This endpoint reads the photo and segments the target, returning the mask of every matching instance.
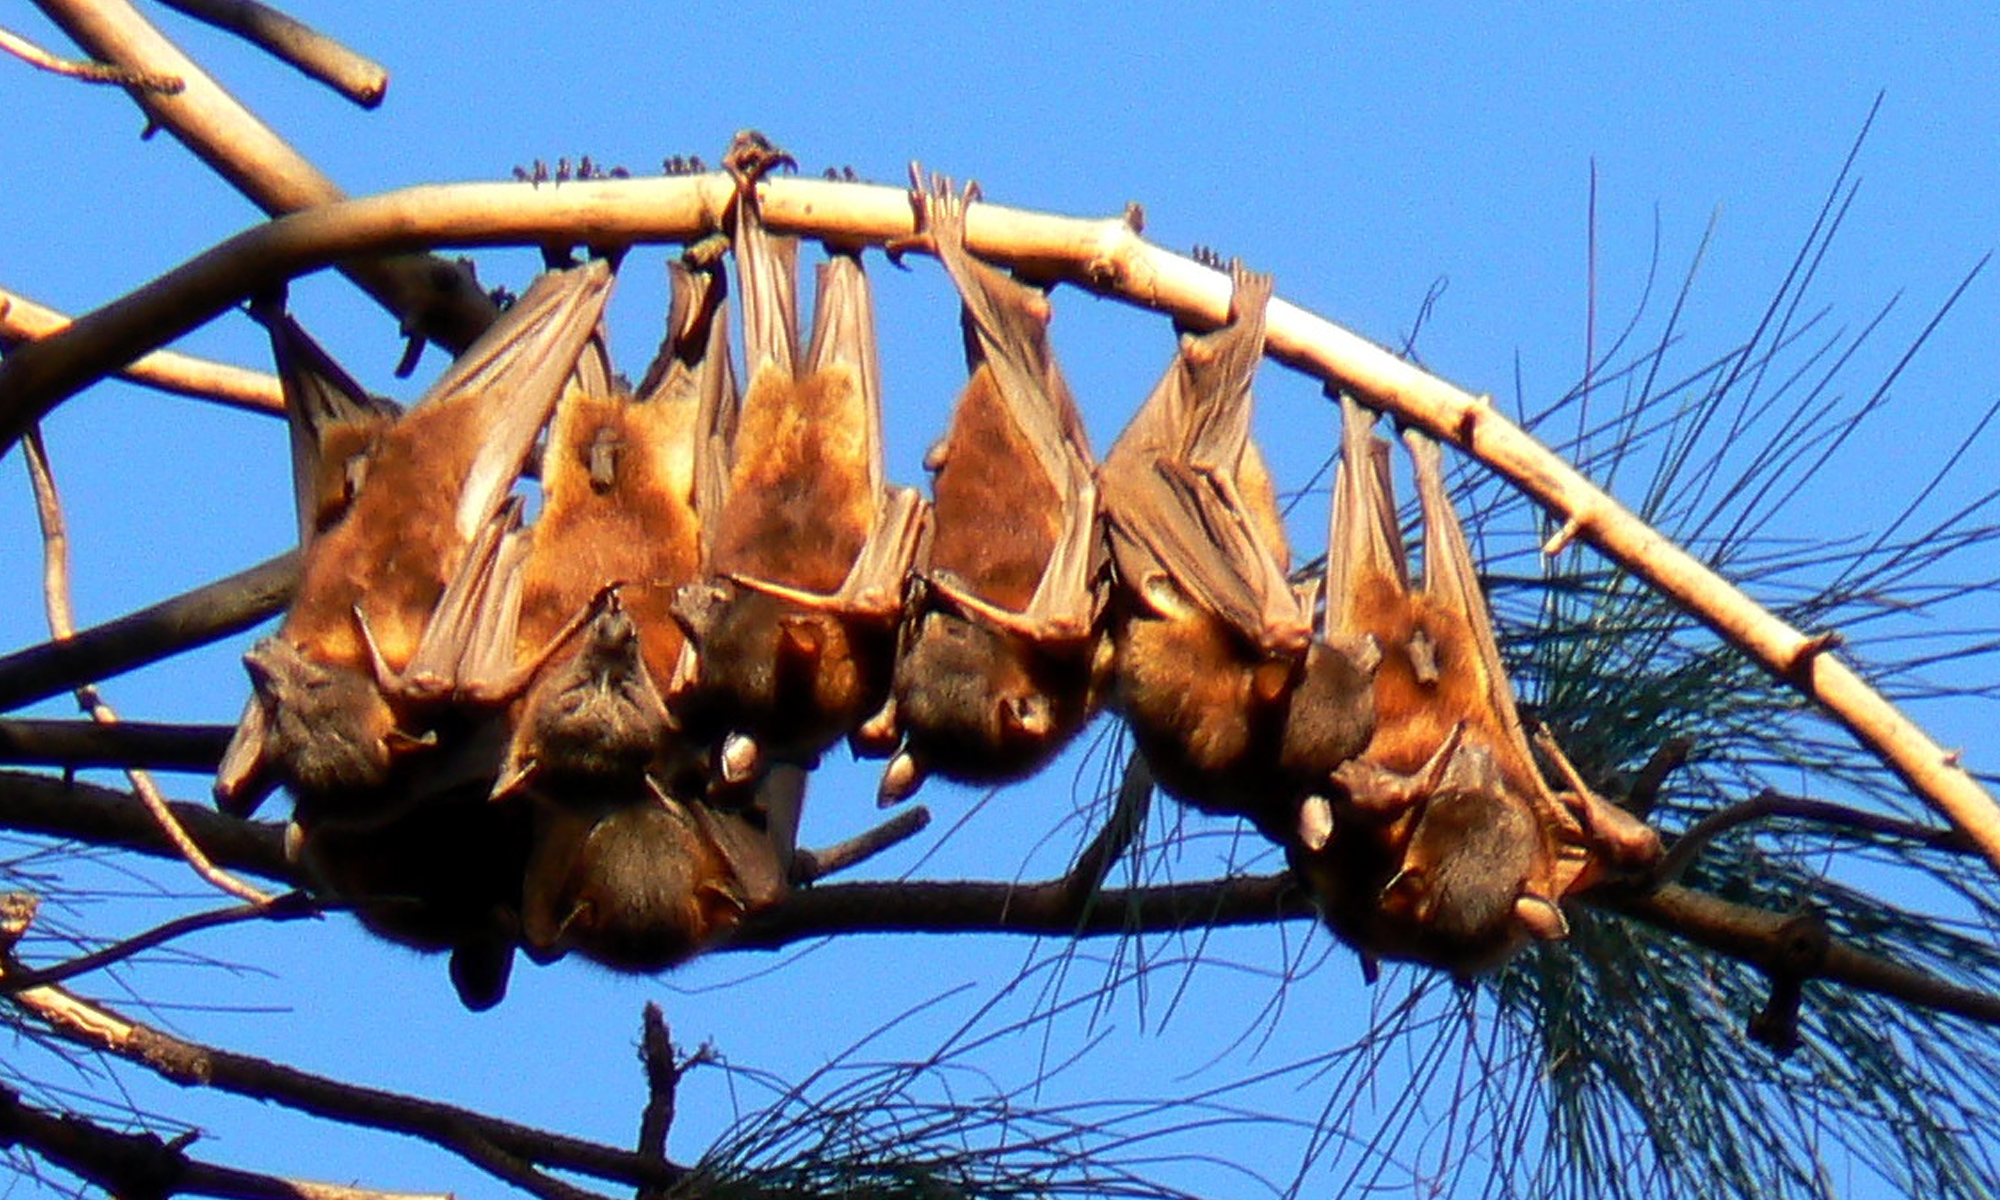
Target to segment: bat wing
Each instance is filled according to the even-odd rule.
[[[1270,279],[1237,268],[1231,323],[1206,336],[1187,338],[1173,363],[1111,454],[1102,474],[1107,513],[1114,530],[1113,552],[1124,574],[1151,600],[1155,581],[1164,578],[1199,605],[1230,623],[1250,642],[1270,652],[1300,652],[1310,637],[1310,624],[1283,569],[1284,552],[1273,504],[1243,487],[1242,468],[1254,449],[1249,442],[1250,378],[1261,358],[1264,336],[1263,307],[1270,294]]]
[[[257,304],[250,311],[267,329],[286,405],[301,547],[310,543],[317,533],[342,516],[358,488],[375,441],[401,414],[395,403],[370,395],[289,315]]]
[[[587,345],[596,334],[612,282],[611,266],[604,259],[567,270],[545,273],[428,389],[412,411],[468,397],[492,398],[479,406],[479,437],[468,461],[456,508],[455,526],[460,538],[469,543],[505,500],[565,384],[577,371]]]
[[[714,526],[728,487],[728,449],[734,438],[737,413],[737,393],[728,345],[728,314],[726,278],[719,269],[699,269],[677,260],[668,264],[671,297],[665,340],[637,392],[641,402],[693,406],[694,414],[689,448],[692,454],[693,503],[702,526],[701,545],[704,556],[714,539]]]
[[[1023,612],[992,605],[946,579],[939,581],[961,607],[979,612],[988,622],[1033,640],[1070,640],[1088,636],[1102,599],[1095,582],[1104,560],[1093,462],[1079,413],[1054,359],[1047,337],[1047,296],[976,259],[966,247],[966,212],[975,189],[956,194],[948,180],[934,179],[926,190],[919,179],[916,194],[927,234],[962,300],[969,365],[975,373],[982,367],[991,374],[994,394],[1028,447],[1027,460],[1044,475],[1056,498],[1059,521],[1055,541],[1037,585]]]
[[[441,699],[460,696],[499,700],[515,692],[515,651],[522,596],[523,572],[532,534],[521,526],[522,500],[514,497],[482,527],[437,604],[408,664],[400,673],[381,680],[384,685],[415,699]]]
[[[1388,444],[1374,434],[1375,414],[1345,393],[1341,394],[1343,439],[1328,537],[1329,550],[1325,576],[1325,633],[1368,631],[1359,609],[1367,589],[1382,589],[1405,598],[1408,593],[1407,558],[1400,531],[1388,457]]]

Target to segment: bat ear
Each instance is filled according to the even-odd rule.
[[[1436,909],[1436,898],[1422,867],[1406,866],[1396,874],[1382,890],[1380,903],[1385,912],[1428,924]]]
[[[808,666],[816,663],[824,649],[824,632],[819,623],[806,616],[796,615],[781,618],[779,622],[780,639],[778,649],[780,657],[790,656]]]
[[[1038,693],[1024,696],[1005,696],[1000,701],[1000,715],[1005,732],[1012,737],[1029,740],[1045,737],[1051,730],[1054,720],[1047,697]]]
[[[1286,659],[1267,659],[1253,668],[1251,679],[1251,695],[1253,703],[1261,707],[1273,707],[1289,694],[1296,676],[1297,661]]]
[[[1568,936],[1569,924],[1557,904],[1546,897],[1524,892],[1514,901],[1514,917],[1535,938],[1546,941],[1561,940]]]

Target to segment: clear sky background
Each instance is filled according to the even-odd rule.
[[[1716,214],[1714,236],[1683,325],[1693,364],[1745,335],[1782,278],[1879,91],[1887,97],[1857,166],[1862,186],[1813,294],[1853,328],[1901,294],[1881,333],[1851,365],[1849,391],[1871,389],[1969,268],[2000,241],[2000,16],[1989,5],[1277,5],[909,6],[527,2],[347,5],[318,0],[288,9],[390,66],[385,105],[367,114],[222,36],[154,7],[147,14],[341,185],[357,195],[423,182],[504,179],[515,164],[583,155],[650,174],[672,153],[718,158],[735,129],[762,128],[813,172],[830,165],[900,184],[909,160],[979,182],[993,201],[1078,215],[1111,215],[1136,199],[1161,245],[1205,244],[1276,274],[1279,294],[1376,340],[1399,345],[1437,288],[1417,350],[1453,382],[1535,408],[1566,392],[1584,363],[1586,194],[1597,162],[1600,326],[1615,330],[1638,302],[1658,232],[1663,279],[1678,279]],[[642,1002],[661,1001],[681,1041],[796,1081],[909,1004],[966,989],[884,1037],[873,1053],[920,1055],[1030,962],[1047,964],[985,1024],[991,1029],[1101,985],[1119,947],[1090,944],[1061,975],[1058,945],[1005,939],[859,938],[782,955],[719,955],[660,979],[615,978],[581,962],[518,969],[508,1002],[482,1016],[459,1011],[441,962],[377,944],[341,920],[207,934],[190,948],[255,972],[162,963],[126,975],[185,1034],[362,1083],[437,1096],[549,1128],[630,1145],[644,1092],[633,1052]],[[79,622],[92,624],[270,557],[294,536],[281,423],[108,384],[65,405],[47,427],[70,511]],[[127,99],[0,62],[0,283],[73,314],[92,309],[255,221],[259,214],[167,137],[144,143]],[[1189,1095],[1347,1043],[1403,985],[1367,990],[1328,936],[1298,923],[1147,947],[1166,959],[1148,985],[1007,1043],[980,1061],[1003,1088],[1091,1047],[1040,1099]],[[1976,284],[1895,389],[1896,399],[1781,524],[1792,532],[1871,532],[1913,492],[2000,390],[2000,275]],[[1059,871],[1085,833],[1076,815],[1116,762],[1102,743],[998,797],[932,784],[933,831],[865,872],[1037,879]],[[497,1194],[501,1186],[428,1148],[158,1085],[123,1071],[137,1102],[201,1122],[218,1161],[383,1187]],[[894,472],[910,483],[963,378],[955,304],[933,262],[900,276],[875,259]],[[1057,293],[1056,343],[1097,445],[1107,447],[1172,352],[1165,321],[1069,290]],[[390,378],[401,347],[393,322],[337,276],[296,286],[293,311],[369,386],[408,399],[443,365],[434,350],[409,383]],[[233,722],[248,686],[236,659],[248,639],[112,682],[108,697],[133,719]],[[0,460],[0,652],[42,640],[37,538],[20,454]],[[1335,416],[1308,385],[1267,368],[1258,428],[1285,483],[1304,484],[1334,447]],[[657,339],[663,292],[658,249],[628,259],[612,313],[613,353],[636,374]],[[1305,1155],[1306,1130],[1277,1124],[1180,1141],[1286,1185]],[[671,1152],[690,1160],[756,1091],[710,1071],[689,1079]],[[805,840],[823,845],[875,820],[868,774],[840,769],[817,782]],[[181,875],[153,870],[182,897],[147,899],[151,884],[101,876],[136,897],[68,915],[97,933],[128,933],[193,905]],[[181,349],[262,367],[269,351],[251,321],[231,315],[188,338]],[[1977,768],[1992,768],[1990,706],[1920,714]],[[1316,1123],[1332,1082],[1301,1072],[1255,1093],[1256,1107]],[[1216,824],[1170,870],[1196,879],[1260,851]],[[1163,1173],[1214,1194],[1253,1194],[1253,1183],[1208,1165],[1165,1164]],[[1326,957],[1267,1025],[1276,968]],[[521,287],[535,254],[482,255],[482,279]],[[14,5],[3,22],[53,47],[70,48],[36,14]],[[1296,528],[1302,552],[1323,546],[1324,510],[1306,504]],[[175,795],[205,796],[206,779],[171,778]],[[1380,1116],[1357,1110],[1346,1128],[1366,1137]]]

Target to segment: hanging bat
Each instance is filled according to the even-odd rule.
[[[1295,867],[1312,887],[1328,923],[1367,956],[1413,959],[1468,975],[1502,964],[1531,937],[1550,939],[1568,933],[1558,902],[1611,874],[1644,869],[1660,854],[1657,834],[1637,819],[1593,795],[1550,738],[1539,742],[1568,787],[1552,789],[1535,762],[1498,651],[1464,534],[1443,482],[1438,444],[1419,430],[1405,430],[1426,530],[1422,585],[1412,590],[1397,520],[1386,445],[1372,433],[1374,415],[1343,396],[1343,455],[1336,487],[1328,582],[1328,616],[1343,632],[1377,639],[1384,653],[1375,677],[1376,730],[1363,756],[1336,771],[1342,794],[1333,805],[1307,800],[1291,851]]]
[[[542,424],[599,318],[611,279],[608,265],[595,264],[543,277],[400,418],[380,433],[343,511],[306,543],[298,593],[277,634],[258,643],[245,657],[256,694],[218,772],[217,799],[229,811],[247,815],[261,798],[258,781],[273,775],[292,789],[302,816],[373,819],[402,788],[385,788],[403,752],[427,743],[429,721],[422,710],[453,689],[452,677],[465,650],[447,631],[463,628],[468,602],[483,593],[476,576],[491,567],[490,556],[468,556],[476,541],[494,549],[506,545],[504,503]],[[329,444],[319,446],[320,466],[299,475],[322,479],[335,452]],[[342,481],[355,477],[351,456],[339,470]],[[327,492],[316,486],[313,497],[316,515]]]
[[[1175,360],[1105,459],[1099,473],[1118,584],[1113,614],[1117,703],[1158,781],[1176,797],[1206,811],[1247,816],[1276,841],[1293,836],[1302,797],[1329,793],[1333,770],[1366,746],[1373,721],[1372,646],[1327,629],[1314,636],[1309,589],[1295,589],[1288,579],[1289,551],[1267,469],[1250,435],[1251,383],[1262,353],[1271,279],[1233,264],[1229,322],[1210,335],[1184,336]]]
[[[748,783],[766,760],[812,764],[821,752],[882,707],[888,698],[896,632],[907,575],[925,522],[923,503],[912,489],[887,487],[883,480],[879,378],[870,291],[858,257],[838,252],[820,267],[812,342],[799,359],[795,289],[796,240],[770,235],[758,213],[755,181],[782,157],[760,139],[740,138],[728,161],[739,182],[732,241],[741,277],[747,381],[717,476],[723,481],[701,580],[682,589],[675,608],[693,646],[670,686],[670,702],[697,738],[721,743],[718,774],[724,787]]]
[[[787,856],[780,853],[796,830],[780,830],[766,813],[797,813],[803,793],[805,772],[782,764],[773,766],[756,785],[757,802],[739,809],[713,808],[698,788],[683,797],[643,782],[631,791],[602,793],[594,807],[578,797],[565,804],[536,804],[534,846],[522,891],[523,933],[529,955],[549,962],[573,948],[599,964],[621,971],[650,972],[676,965],[723,938],[742,921],[786,896]]]
[[[501,675],[530,676],[512,719],[513,732],[494,793],[498,798],[534,780],[552,794],[637,781],[660,761],[674,728],[663,693],[681,658],[684,636],[671,608],[678,589],[697,575],[701,546],[695,466],[717,415],[732,393],[721,275],[676,264],[669,268],[674,300],[666,343],[643,393],[635,397],[614,388],[600,347],[557,403],[543,457],[543,508],[530,533],[521,577],[517,633]],[[505,694],[523,685],[508,682],[495,689]]]
[[[1048,300],[1043,292],[1001,274],[972,257],[965,245],[966,207],[978,197],[975,186],[956,196],[948,179],[926,182],[914,166],[912,199],[919,215],[919,238],[935,252],[961,294],[969,377],[946,436],[925,463],[934,472],[931,534],[918,569],[923,596],[895,670],[891,719],[904,740],[884,773],[879,798],[888,804],[908,796],[932,770],[963,782],[1001,782],[1022,778],[1043,766],[1093,715],[1110,662],[1100,623],[1105,559],[1092,459],[1079,415],[1047,344]]]
[[[504,997],[516,943],[520,939],[522,876],[528,861],[530,816],[523,808],[487,803],[487,780],[475,778],[452,789],[428,794],[422,804],[403,808],[382,824],[362,826],[333,822],[314,825],[309,835],[294,824],[296,852],[318,886],[352,904],[362,925],[380,937],[427,952],[450,951],[450,975],[464,1005],[477,1012],[490,1008]]]

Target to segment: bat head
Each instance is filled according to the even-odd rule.
[[[410,740],[399,734],[396,715],[369,675],[351,668],[314,661],[282,637],[266,637],[243,657],[255,690],[266,711],[269,745],[281,778],[306,804],[353,802],[364,808],[366,795],[384,788],[391,773],[393,750]]]
[[[609,591],[579,635],[579,649],[544,673],[529,692],[508,756],[510,776],[528,761],[544,776],[636,780],[660,752],[671,726],[663,698],[644,661],[640,631],[613,591]]]
[[[1374,733],[1376,717],[1373,677],[1380,655],[1316,640],[1308,648],[1301,673],[1291,689],[1281,737],[1280,764],[1286,775],[1301,780],[1308,790],[1321,788],[1340,764],[1362,753]]]
[[[686,960],[735,922],[727,897],[731,876],[680,804],[648,796],[631,800],[590,819],[571,813],[557,814],[541,829],[525,883],[523,923],[531,955],[546,961],[573,947],[600,964],[619,970],[650,973]]]
[[[1071,655],[1077,661],[1051,661],[1023,640],[951,613],[932,611],[921,616],[916,636],[895,667],[896,716],[914,754],[942,773],[969,782],[995,782],[1021,778],[1042,766],[1080,725],[1088,712],[1090,654]]]

